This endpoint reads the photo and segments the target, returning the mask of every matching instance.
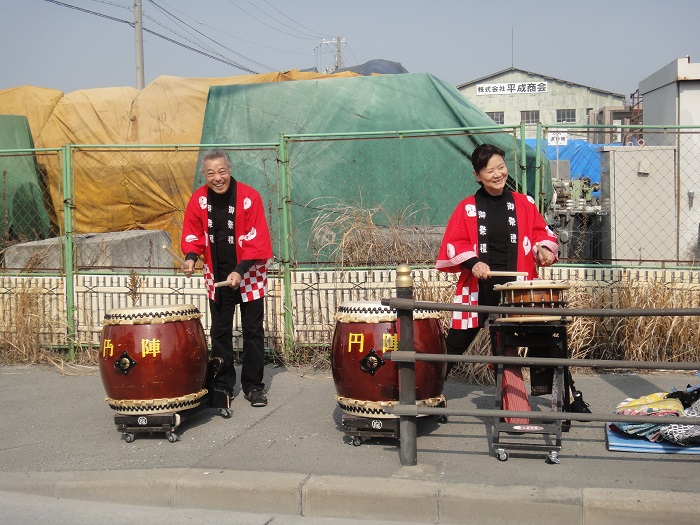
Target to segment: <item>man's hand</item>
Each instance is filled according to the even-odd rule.
[[[192,276],[194,272],[195,261],[191,260],[186,260],[184,265],[182,267],[184,274],[188,278]]]
[[[236,272],[231,272],[228,277],[226,281],[230,284],[227,285],[236,290],[240,285],[240,281],[241,283],[242,276]]]

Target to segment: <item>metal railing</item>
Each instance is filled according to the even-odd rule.
[[[689,370],[700,370],[700,362],[666,362],[520,357],[455,355],[418,353],[414,351],[413,322],[413,310],[457,311],[495,314],[542,315],[543,308],[511,306],[479,306],[450,304],[413,300],[413,285],[410,266],[401,265],[397,268],[396,287],[396,298],[381,299],[383,305],[397,310],[397,322],[400,328],[398,351],[385,353],[384,358],[397,363],[399,375],[399,397],[398,404],[386,407],[386,412],[399,416],[400,463],[403,467],[417,465],[417,416],[422,415],[483,417],[488,418],[533,418],[533,412],[483,409],[467,410],[448,409],[444,407],[425,407],[416,405],[415,362],[420,361],[444,362],[489,363],[502,365],[570,367]],[[700,316],[700,308],[664,309],[633,309],[621,310],[556,308],[555,313],[563,317],[577,315],[606,317],[611,316]],[[666,421],[677,424],[700,425],[700,417],[644,416],[575,413],[578,421],[610,421],[611,417],[616,421],[634,423],[648,423],[651,417],[656,425]],[[547,412],[546,419],[561,421],[571,419],[570,413]]]

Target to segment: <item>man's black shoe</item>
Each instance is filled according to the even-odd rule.
[[[265,407],[267,404],[267,399],[262,390],[260,389],[253,389],[246,394],[246,399],[250,402],[253,407]]]

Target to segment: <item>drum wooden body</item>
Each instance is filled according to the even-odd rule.
[[[501,306],[510,306],[547,309],[564,308],[566,304],[566,292],[571,286],[562,281],[536,279],[529,281],[516,281],[494,286],[494,290],[501,292]],[[526,321],[559,320],[562,316],[548,315],[556,312],[543,312],[541,316],[513,314],[505,314],[508,321]]]
[[[174,412],[197,406],[207,392],[204,388],[208,359],[207,341],[200,319],[202,315],[194,305],[173,305],[164,307],[125,308],[108,311],[103,322],[99,362],[101,377],[107,396],[106,402],[119,413],[149,413]]]
[[[331,366],[337,394],[336,399],[344,412],[365,417],[394,417],[384,411],[385,407],[398,403],[399,393],[398,365],[381,357],[387,352],[398,350],[399,327],[395,311],[376,302],[349,302],[343,304],[336,315],[336,323],[331,352]],[[419,405],[435,406],[444,405],[446,399],[442,396],[446,363],[417,361],[415,365],[416,399]],[[446,354],[444,333],[437,312],[414,311],[414,344],[416,352]],[[369,369],[367,359],[371,363],[382,362],[372,373],[363,370]]]

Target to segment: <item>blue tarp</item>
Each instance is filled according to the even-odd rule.
[[[600,157],[599,148],[610,144],[592,144],[583,140],[568,140],[566,145],[544,145],[544,153],[547,159],[563,161],[568,160],[570,164],[570,179],[590,178],[590,184],[599,183],[601,179],[600,170]],[[536,139],[526,139],[526,144],[536,149]]]

